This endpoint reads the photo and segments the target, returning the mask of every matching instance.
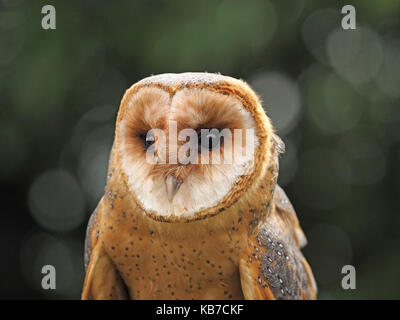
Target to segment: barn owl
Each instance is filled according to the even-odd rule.
[[[279,154],[283,152],[284,144],[276,134],[258,96],[244,81],[218,74],[204,73],[183,73],[151,76],[140,81],[127,90],[121,102],[116,122],[114,143],[111,151],[105,193],[89,220],[85,244],[85,261],[86,273],[81,299],[315,299],[317,290],[312,271],[301,252],[306,240],[294,210],[285,193],[277,184]],[[220,130],[215,134],[199,135],[194,143],[197,153],[190,159],[197,159],[202,154],[220,155],[224,160],[230,152],[234,154],[230,162],[173,162],[168,156],[184,146],[185,141],[171,139],[171,131],[180,132],[186,128],[196,132],[212,128]],[[233,144],[227,142],[218,134],[222,129],[254,132],[254,135],[233,135]],[[242,151],[240,155],[232,147],[239,144],[243,146],[252,145],[247,153]],[[165,134],[163,139],[148,134],[155,129]],[[153,158],[147,157],[151,149]]]

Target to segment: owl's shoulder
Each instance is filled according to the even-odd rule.
[[[286,238],[293,238],[297,246],[301,248],[307,244],[307,240],[298,220],[297,215],[288,197],[283,189],[277,184],[275,190],[273,200],[273,205],[271,214],[272,218],[272,221],[278,220],[283,228],[287,231]]]
[[[248,246],[240,266],[242,279],[247,283],[244,286],[245,296],[252,299],[311,299],[316,297],[316,287],[313,275],[311,270],[301,251],[301,247],[306,244],[306,239],[298,221],[295,211],[282,187],[276,186],[272,202],[271,211],[255,228],[248,239]]]
[[[88,270],[87,269],[90,259],[93,247],[98,238],[99,232],[99,217],[101,213],[99,215],[99,211],[102,212],[102,201],[101,199],[99,203],[91,215],[88,222],[86,230],[84,248],[84,262],[85,270]]]

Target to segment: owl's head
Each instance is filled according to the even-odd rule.
[[[257,96],[245,82],[229,77],[216,74],[202,73],[185,73],[181,74],[164,74],[145,78],[128,89],[123,98],[117,118],[115,148],[125,182],[134,199],[147,215],[154,219],[164,221],[187,221],[201,219],[215,215],[232,205],[264,175],[270,154],[270,146],[273,141],[273,130]]]

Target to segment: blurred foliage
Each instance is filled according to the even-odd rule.
[[[122,95],[131,84],[148,75],[169,72],[201,71],[218,72],[249,81],[262,96],[267,111],[288,148],[281,160],[280,181],[293,203],[309,241],[304,251],[317,279],[321,298],[400,298],[399,206],[400,185],[400,0],[319,1],[315,0],[201,1],[42,1],[0,0],[0,184],[3,203],[0,242],[2,251],[0,298],[79,298],[83,277],[83,243],[86,221],[103,192],[108,155],[113,138],[114,121]],[[40,288],[41,268],[45,264],[54,264],[57,270],[57,291],[45,291]],[[357,11],[357,30],[342,30],[340,9],[345,4],[353,4]],[[357,289],[345,291],[341,287],[341,267],[346,264],[355,265],[357,272]],[[54,4],[57,14],[57,30],[41,29],[41,7],[46,4]]]

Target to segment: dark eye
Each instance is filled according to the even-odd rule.
[[[143,142],[145,148],[147,149],[153,145],[154,143],[155,137],[154,139],[154,134],[151,129],[150,131],[147,132],[147,133],[140,135],[140,137]]]
[[[198,135],[199,143],[198,141],[199,147],[199,151],[202,150],[214,150],[220,147],[220,133],[218,129],[201,129],[199,134]]]

